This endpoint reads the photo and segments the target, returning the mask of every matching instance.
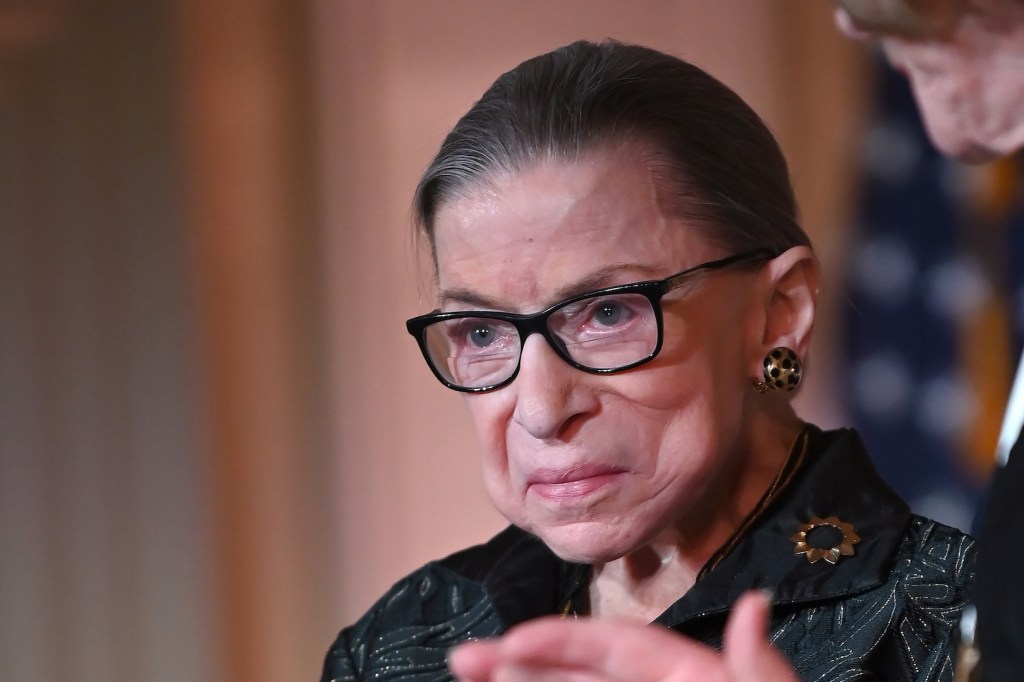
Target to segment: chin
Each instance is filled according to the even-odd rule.
[[[945,151],[963,163],[974,164],[981,164],[994,160],[1003,154],[995,150],[990,147],[973,142],[966,141],[953,148]]]
[[[988,162],[1013,153],[1024,148],[1024,124],[1017,126],[977,126],[973,128],[964,125],[961,129],[947,129],[932,136],[933,142],[939,149],[963,162],[975,164]]]
[[[565,561],[584,564],[599,564],[614,561],[635,550],[634,544],[638,542],[635,538],[623,537],[622,533],[596,522],[580,522],[568,527],[563,526],[553,529],[542,529],[531,531],[536,535],[558,556]]]
[[[978,164],[988,162],[1001,155],[989,146],[980,143],[969,137],[965,137],[961,131],[930,131],[930,136],[935,147],[947,155],[955,158],[959,161],[970,164]]]

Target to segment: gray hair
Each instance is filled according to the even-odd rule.
[[[588,152],[631,143],[646,151],[652,168],[669,198],[670,210],[695,222],[713,241],[734,252],[764,249],[779,253],[795,245],[809,245],[809,239],[797,221],[797,209],[785,160],[774,137],[758,116],[738,95],[702,70],[678,58],[648,48],[609,41],[597,44],[582,40],[524,62],[498,78],[449,133],[417,186],[414,199],[414,220],[434,251],[434,223],[438,208],[500,172],[514,173],[533,163],[549,159],[573,161]]]

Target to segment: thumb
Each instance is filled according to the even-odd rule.
[[[742,596],[734,606],[724,633],[725,657],[727,666],[733,679],[754,682],[797,682],[797,678],[790,663],[776,650],[771,647],[767,635],[771,607],[768,595],[762,591],[751,591]]]

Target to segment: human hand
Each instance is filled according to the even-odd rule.
[[[501,638],[464,644],[453,649],[449,655],[449,667],[459,682],[500,682],[557,680],[575,682],[687,682],[691,680],[706,682],[797,682],[797,678],[787,660],[769,645],[766,634],[770,605],[764,594],[751,591],[737,601],[726,627],[723,653],[662,628],[631,621],[608,618],[583,619],[543,618],[518,626]]]

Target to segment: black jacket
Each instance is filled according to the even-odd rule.
[[[1020,542],[1024,529],[1024,507],[1018,497],[1024,493],[1024,431],[1012,448],[1008,463],[994,474],[991,491],[980,536],[983,557],[979,563],[978,579],[973,596],[978,608],[977,637],[982,657],[980,665],[981,679],[985,682],[1003,682],[1020,679],[1024,674],[1024,588],[1020,583],[1024,564],[1024,543]]]
[[[772,643],[790,659],[804,680],[949,680],[952,674],[951,641],[973,573],[973,540],[956,530],[911,514],[903,501],[877,476],[856,433],[848,430],[824,432],[810,426],[807,455],[784,490],[764,510],[724,556],[654,622],[718,648],[730,605],[748,588],[765,588],[773,591]],[[560,561],[541,541],[512,526],[485,543],[429,564],[400,581],[354,625],[343,630],[326,657],[322,681],[377,680],[450,680],[444,658],[448,648],[467,639],[494,636],[527,619],[559,612],[567,597],[589,580],[589,567]],[[824,560],[810,563],[804,554],[795,554],[794,533],[813,517],[831,517],[852,524],[860,539],[852,556],[840,556],[835,566]]]

